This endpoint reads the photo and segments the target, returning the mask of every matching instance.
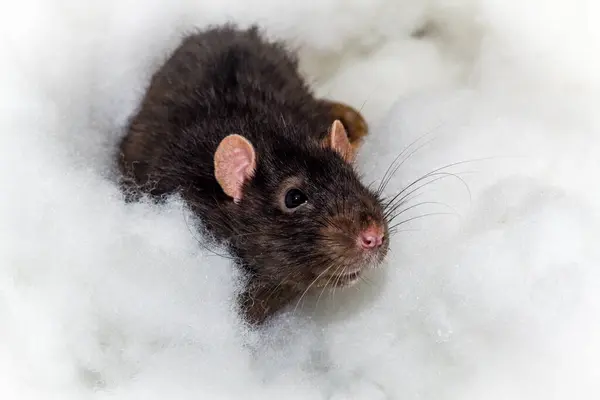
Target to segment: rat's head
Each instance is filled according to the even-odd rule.
[[[342,124],[336,120],[322,142],[308,142],[301,146],[290,144],[283,139],[261,154],[251,142],[239,135],[228,135],[219,145],[215,154],[215,176],[223,190],[231,199],[223,208],[232,231],[231,246],[258,278],[277,284],[290,285],[302,290],[312,286],[346,286],[357,281],[365,270],[379,265],[387,253],[389,240],[387,222],[379,197],[361,183],[351,165],[354,152]]]

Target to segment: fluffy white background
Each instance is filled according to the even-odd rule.
[[[0,399],[166,399],[597,399],[600,395],[600,323],[599,176],[600,8],[594,0],[386,0],[254,1],[114,0],[108,1],[24,0],[3,3],[0,12],[0,166],[0,263]],[[407,212],[406,217],[442,213],[412,220],[394,237],[393,250],[385,268],[357,288],[309,300],[292,315],[282,317],[275,327],[259,334],[243,330],[231,310],[236,272],[227,261],[202,251],[187,226],[184,207],[175,201],[168,206],[124,205],[113,182],[112,156],[122,126],[136,105],[148,77],[185,29],[232,18],[243,23],[259,21],[275,35],[288,39],[302,50],[303,66],[318,91],[362,107],[374,130],[358,162],[369,179],[378,179],[399,152],[416,148],[387,188],[392,194],[426,173],[450,163],[465,162],[443,171],[455,173],[424,187],[413,203],[430,202]]]

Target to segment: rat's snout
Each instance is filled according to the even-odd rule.
[[[381,247],[383,243],[384,239],[384,231],[381,227],[377,226],[371,226],[359,233],[358,243],[361,248],[367,250],[375,249]]]

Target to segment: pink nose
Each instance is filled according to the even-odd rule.
[[[374,227],[370,227],[362,232],[359,236],[359,242],[360,246],[364,249],[372,249],[377,248],[381,246],[383,242],[384,236],[380,229]]]

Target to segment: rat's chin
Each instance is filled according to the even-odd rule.
[[[347,287],[355,285],[360,279],[361,278],[362,270],[360,271],[354,272],[341,275],[337,281],[335,287]]]
[[[325,275],[321,278],[319,280],[316,286],[320,288],[328,287],[335,288],[339,288],[348,287],[353,285],[358,282],[361,276],[362,271],[357,271],[355,272],[337,274]]]
[[[365,266],[359,268],[349,268],[345,269],[341,272],[337,273],[325,274],[320,278],[317,284],[318,287],[327,287],[338,288],[347,287],[351,286],[355,284],[360,280],[361,276],[367,267]]]
[[[324,273],[319,279],[316,285],[318,287],[323,287],[340,288],[352,286],[356,284],[361,279],[363,274],[369,270],[377,268],[383,261],[385,257],[385,253],[380,253],[376,254],[373,254],[363,259],[359,266],[354,265],[351,267],[340,268],[336,271],[332,273]]]

